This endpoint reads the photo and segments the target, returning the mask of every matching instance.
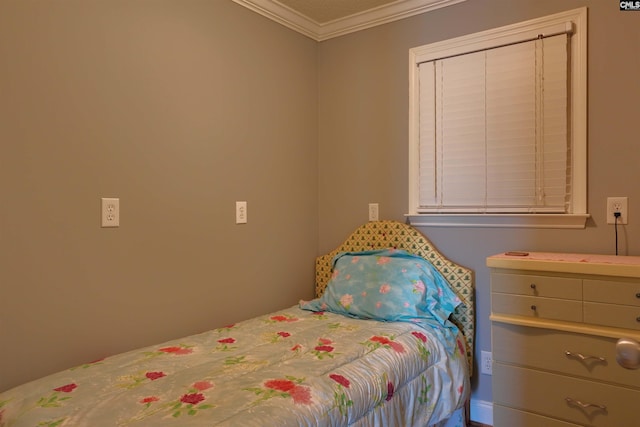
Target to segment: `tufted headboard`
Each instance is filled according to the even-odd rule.
[[[397,221],[385,220],[368,222],[358,228],[339,246],[329,253],[316,258],[316,275],[315,292],[317,297],[322,295],[332,274],[332,261],[339,252],[358,251],[389,248],[402,249],[424,258],[432,263],[443,275],[456,291],[462,302],[451,316],[451,320],[457,325],[465,337],[470,374],[473,368],[473,348],[475,324],[474,285],[473,271],[461,266],[446,258],[434,248],[431,242],[417,230],[409,225]]]

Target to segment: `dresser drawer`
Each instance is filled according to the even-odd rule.
[[[640,369],[631,370],[621,367],[616,361],[616,339],[558,331],[548,329],[532,328],[508,324],[494,323],[492,327],[492,345],[493,357],[496,362],[501,362],[515,364],[583,377],[587,379],[605,381],[638,388],[640,384]]]
[[[560,277],[519,274],[497,273],[491,273],[491,288],[492,292],[554,298],[580,300],[582,299],[582,280],[575,278]]]
[[[522,411],[499,405],[493,405],[493,426],[496,427],[574,427],[580,427],[578,424],[570,423],[523,411]]]
[[[583,283],[583,296],[585,301],[589,301],[625,305],[630,305],[640,307],[640,282],[628,282],[605,280],[597,280],[585,279]]]
[[[638,401],[640,403],[640,391],[601,383],[508,365],[495,363],[493,368],[494,382],[493,397],[496,404],[561,419],[570,422],[596,427],[616,427],[636,425]]]
[[[582,322],[582,301],[560,299],[536,297],[508,294],[493,293],[491,299],[491,307],[493,313],[497,313],[522,316],[576,322]]]
[[[590,302],[584,302],[584,319],[585,323],[595,324],[613,327],[640,330],[640,307],[609,304],[605,304]]]

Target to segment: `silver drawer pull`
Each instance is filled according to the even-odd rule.
[[[572,357],[577,358],[583,361],[590,360],[588,359],[593,359],[597,360],[601,362],[606,362],[606,360],[604,357],[594,356],[586,356],[580,353],[573,353],[569,351],[565,351],[565,355],[568,357]]]
[[[579,400],[576,400],[569,397],[566,397],[565,399],[567,403],[576,405],[584,409],[590,408],[591,407],[596,408],[605,412],[607,411],[607,407],[605,405],[601,405],[589,403],[584,403]]]

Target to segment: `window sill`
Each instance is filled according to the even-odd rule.
[[[575,229],[584,229],[586,226],[586,222],[590,215],[588,214],[441,214],[407,214],[406,216],[412,226],[448,227],[497,228],[552,228]]]

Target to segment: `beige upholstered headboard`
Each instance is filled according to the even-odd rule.
[[[473,349],[475,325],[474,286],[473,271],[461,266],[446,258],[436,250],[430,241],[417,230],[410,226],[401,222],[385,220],[368,222],[358,228],[338,247],[331,252],[316,258],[316,298],[322,295],[331,276],[333,259],[339,252],[358,251],[389,248],[402,249],[422,257],[431,262],[442,274],[458,294],[462,302],[451,316],[451,320],[458,326],[464,335],[467,345],[466,349],[470,372],[473,368]]]

